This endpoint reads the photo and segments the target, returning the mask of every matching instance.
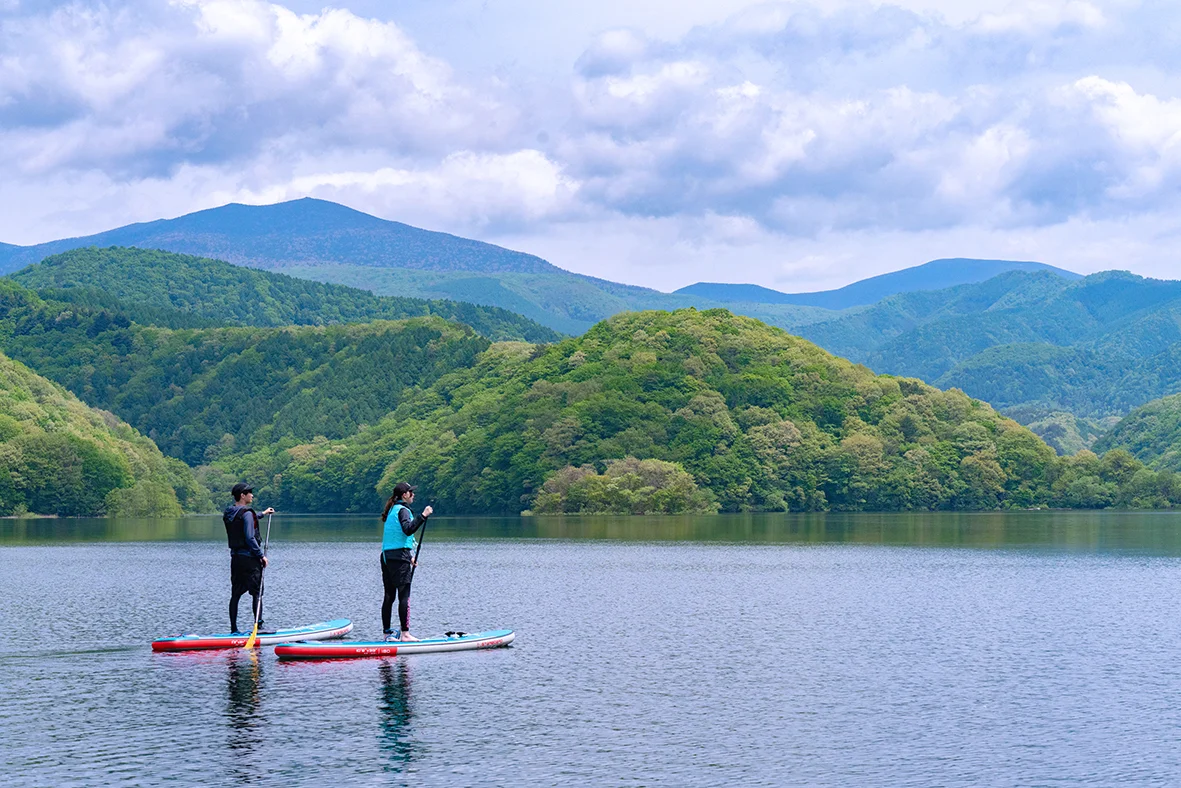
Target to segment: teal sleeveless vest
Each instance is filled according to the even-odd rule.
[[[398,502],[391,509],[383,526],[382,550],[408,549],[413,550],[416,544],[415,536],[405,534],[402,530],[399,519],[399,510],[408,508]]]

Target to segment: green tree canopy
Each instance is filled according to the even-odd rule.
[[[782,331],[722,310],[626,313],[599,324],[583,336],[544,348],[503,342],[486,350],[473,367],[453,372],[407,397],[392,414],[348,438],[254,452],[219,462],[227,471],[269,481],[269,492],[286,506],[315,511],[372,510],[396,480],[414,480],[447,512],[508,512],[560,506],[549,495],[582,483],[582,477],[607,476],[606,462],[627,457],[678,464],[724,511],[958,509],[1063,505],[1072,481],[1114,486],[1115,496],[1072,505],[1118,505],[1135,476],[1133,465],[1116,472],[1063,463],[1043,441],[1016,423],[958,391],[939,391],[917,380],[876,375]]]
[[[98,515],[120,511],[125,494],[136,497],[135,511],[156,514],[180,514],[182,505],[191,510],[208,510],[210,503],[186,466],[163,456],[153,443],[110,414],[86,406],[75,397],[17,362],[0,354],[0,514],[22,513],[70,515]]]
[[[433,316],[470,325],[477,333],[495,340],[555,341],[561,334],[508,310],[462,302],[376,295],[368,290],[295,278],[285,274],[242,267],[218,260],[148,249],[113,247],[101,249],[91,247],[73,250],[47,258],[12,275],[12,279],[29,288],[51,290],[54,297],[95,306],[112,306],[101,294],[118,300],[120,308],[139,323],[159,324],[169,310],[222,325],[273,327],[289,325],[322,325]]]

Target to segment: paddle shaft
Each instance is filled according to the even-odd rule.
[[[261,616],[262,601],[265,575],[265,564],[260,570],[260,586],[259,590],[258,601],[255,612],[255,629],[257,632],[258,623]],[[269,538],[271,527],[271,522],[273,515],[268,515],[268,519],[266,535],[264,538],[264,558],[266,557],[269,547]]]
[[[423,524],[419,531],[417,544],[410,574],[410,581],[412,582],[415,571],[417,567],[418,557],[421,551],[422,544],[425,531],[429,518],[423,521]]]
[[[264,584],[265,574],[265,563],[260,569],[260,583],[258,595],[254,609],[254,626],[251,634],[243,647],[247,649],[252,649],[257,639],[261,614]],[[264,560],[269,546],[269,536],[271,525],[271,519],[273,515],[268,514],[267,534],[264,540]]]

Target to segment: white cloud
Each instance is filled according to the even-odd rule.
[[[1137,93],[1132,86],[1124,82],[1113,82],[1094,75],[1077,81],[1072,87],[1090,103],[1091,110],[1096,119],[1133,152],[1162,156],[1176,149],[1181,136],[1181,99],[1162,100],[1156,96]]]
[[[489,236],[494,242],[530,251],[551,260],[565,260],[580,273],[669,290],[699,281],[755,283],[790,293],[835,288],[859,279],[934,259],[963,256],[965,250],[985,259],[1037,260],[1083,273],[1120,268],[1159,278],[1178,279],[1175,257],[1170,250],[1181,231],[1181,220],[1171,213],[1152,213],[1128,219],[1089,220],[1080,218],[1049,226],[1013,228],[1003,232],[980,226],[959,226],[918,231],[856,231],[818,234],[814,237],[786,237],[734,217],[664,218],[612,217],[574,223],[549,223],[528,233],[511,233]]]
[[[972,24],[975,29],[988,33],[1002,33],[1017,32],[1030,35],[1052,31],[1065,26],[1076,26],[1096,28],[1108,23],[1101,9],[1091,3],[1078,0],[1067,0],[1055,2],[1027,2],[1015,3],[1003,11],[983,14]]]
[[[249,0],[184,0],[162,9],[69,4],[44,15],[34,15],[0,26],[0,43],[7,54],[0,69],[0,102],[6,111],[5,138],[10,165],[43,172],[55,167],[169,167],[186,160],[247,158],[278,139],[304,151],[356,145],[379,146],[397,155],[449,154],[455,145],[498,148],[513,131],[516,110],[493,97],[487,87],[456,82],[447,64],[424,55],[394,24],[361,19],[341,9],[301,17],[280,6]]]
[[[225,194],[227,199],[263,204],[310,196],[365,206],[384,215],[398,216],[401,220],[481,229],[489,225],[510,226],[562,218],[574,209],[578,185],[563,175],[559,167],[537,150],[524,150],[506,154],[457,153],[446,157],[437,167],[426,169],[383,167],[376,169],[311,172],[265,188]]]
[[[680,286],[691,273],[793,288],[824,286],[942,255],[1035,257],[1086,267],[1100,248],[1149,268],[1168,258],[1181,189],[1181,55],[1165,32],[1181,24],[1181,9],[1156,0],[976,0],[951,7],[936,0],[640,3],[573,4],[566,17],[526,0],[484,7],[472,0],[438,0],[438,8],[388,6],[412,19],[489,20],[479,33],[485,46],[512,22],[551,54],[567,42],[561,71],[456,69],[469,34],[457,28],[451,50],[426,47],[400,22],[369,17],[384,5],[369,2],[366,13],[294,0],[290,7],[256,0],[84,0],[28,6],[0,1],[0,241],[33,242],[240,200],[260,202],[314,195],[420,225],[506,241],[575,269],[651,284]],[[556,26],[566,18],[584,40],[575,50]],[[1123,245],[1102,243],[1103,231]]]
[[[976,211],[988,211],[990,204],[995,204],[996,195],[1004,193],[1012,183],[1014,178],[1031,153],[1033,146],[1027,130],[1007,124],[992,127],[956,148],[955,161],[945,163],[935,194],[938,198],[965,205]]]

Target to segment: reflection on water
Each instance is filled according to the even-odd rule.
[[[259,779],[258,750],[263,741],[262,718],[260,714],[262,666],[258,654],[241,650],[226,651],[227,679],[226,732],[228,736],[229,768],[236,784],[252,784]]]
[[[688,516],[442,517],[433,520],[429,541],[484,539],[545,539],[761,543],[774,544],[874,544],[982,547],[1048,547],[1090,552],[1139,551],[1169,555],[1181,555],[1181,514],[1166,512],[1024,511],[1016,512],[848,514],[767,514]],[[0,544],[105,541],[221,541],[225,535],[219,516],[190,516],[176,519],[137,519],[103,518],[0,520]],[[274,520],[274,538],[284,541],[379,541],[381,528],[374,515],[279,515]]]
[[[380,727],[379,749],[388,754],[387,771],[404,772],[412,761],[411,727],[413,712],[411,701],[411,665],[403,659],[393,662],[383,659],[378,671],[380,684],[379,711],[381,719]]]

